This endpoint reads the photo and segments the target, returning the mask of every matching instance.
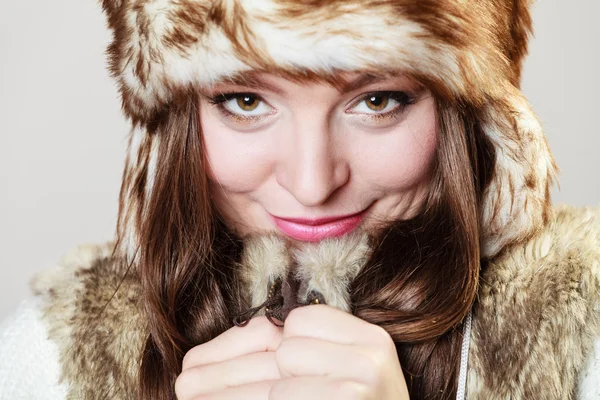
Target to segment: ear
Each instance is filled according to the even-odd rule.
[[[482,256],[490,258],[495,255],[506,246],[526,240],[540,231],[549,219],[551,211],[550,189],[558,171],[539,121],[521,92],[508,82],[502,92],[506,94],[503,98],[490,101],[486,108],[482,127],[487,137],[495,147],[496,159],[492,179],[485,192],[482,203],[482,217],[481,248]]]

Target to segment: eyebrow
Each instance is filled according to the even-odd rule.
[[[273,92],[279,94],[283,93],[282,89],[262,79],[254,73],[249,73],[245,74],[237,75],[236,76],[229,78],[218,83],[215,86],[219,84],[225,84],[239,86],[244,86],[250,88],[250,89],[263,90],[265,89]]]
[[[349,82],[339,76],[334,75],[327,77],[310,76],[291,77],[293,81],[307,81],[312,82],[323,81],[329,84],[341,93],[347,93],[368,85],[389,79],[390,76],[369,74],[362,74]],[[268,90],[278,94],[282,94],[283,90],[277,86],[270,83],[261,78],[257,74],[250,72],[251,73],[242,74],[231,77],[216,83],[215,86],[222,84],[247,87],[254,90]]]
[[[335,85],[336,89],[342,93],[345,93],[353,91],[365,86],[382,81],[389,79],[389,77],[378,75],[368,74],[364,74],[351,81],[347,82],[342,82],[341,86]]]

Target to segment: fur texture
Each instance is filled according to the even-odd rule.
[[[256,307],[267,299],[269,289],[269,285],[277,279],[285,276],[287,270],[291,264],[291,260],[287,249],[287,245],[284,240],[275,235],[261,236],[249,238],[244,242],[244,251],[242,255],[240,268],[240,276],[244,283],[243,288],[248,291],[245,294],[252,307]],[[262,310],[259,315],[264,314]]]
[[[547,227],[526,243],[505,251],[491,262],[482,278],[482,283],[474,310],[469,362],[468,399],[573,399],[577,389],[577,379],[595,340],[600,337],[600,209],[578,209],[562,207],[556,211]],[[134,274],[126,276],[121,258],[109,258],[112,243],[75,249],[56,269],[38,276],[33,285],[36,291],[45,301],[45,318],[50,326],[50,337],[58,343],[61,354],[62,379],[71,385],[69,399],[92,398],[131,399],[136,395],[136,373],[144,339],[147,333],[139,303],[140,285]],[[267,251],[260,253],[260,243],[254,241],[244,261],[255,265],[241,265],[251,271],[258,271],[272,271],[273,275],[282,273],[271,261],[287,261],[283,246],[271,237],[262,243]],[[328,263],[335,245],[330,243],[320,252],[308,251],[297,259],[306,261],[304,265]],[[362,258],[358,253],[369,251],[360,237],[349,240],[359,240],[356,252],[346,245],[341,249],[348,252],[349,265]],[[339,290],[337,273],[325,272],[326,278],[319,282],[325,292]],[[353,269],[342,268],[342,275],[353,274]],[[256,291],[266,287],[265,281],[257,284]],[[255,301],[260,301],[266,293],[261,292]],[[270,260],[269,251],[275,258]]]
[[[329,1],[263,0],[102,0],[114,38],[108,50],[111,72],[119,84],[125,113],[133,123],[120,201],[119,226],[121,236],[126,238],[120,251],[132,259],[137,247],[138,229],[134,221],[143,214],[153,188],[160,137],[149,133],[148,126],[163,109],[218,81],[242,78],[246,71],[261,71],[298,76],[330,77],[342,71],[409,74],[422,81],[448,100],[467,102],[479,111],[480,125],[495,147],[497,159],[492,183],[486,191],[482,204],[482,253],[491,258],[507,245],[524,241],[536,234],[547,221],[550,207],[549,190],[557,171],[540,124],[519,89],[521,62],[527,51],[527,41],[531,31],[530,0],[339,0]]]
[[[600,336],[600,209],[577,210],[561,207],[548,228],[535,238],[505,253],[491,263],[482,277],[482,282],[474,312],[468,383],[469,398],[493,399],[574,399],[581,367],[592,350],[593,340]]]
[[[317,246],[306,243],[294,251],[294,256],[298,264],[296,275],[300,281],[306,282],[306,291],[303,296],[312,291],[320,292],[324,297],[328,305],[339,308],[345,311],[350,312],[350,298],[348,289],[351,283],[368,260],[371,253],[367,234],[355,234],[345,238],[334,238],[326,240]]]
[[[345,311],[350,311],[350,301],[348,289],[350,284],[367,261],[370,254],[367,235],[357,233],[343,239],[330,238],[317,243],[303,243],[290,249],[294,245],[275,235],[253,237],[245,240],[240,269],[244,285],[248,290],[247,296],[252,307],[256,307],[261,304],[267,299],[269,286],[278,278],[284,279],[291,272],[302,285],[297,299],[298,303],[305,303],[308,293],[315,291],[322,294],[328,305],[339,308]]]
[[[69,385],[68,400],[90,399],[137,399],[137,375],[140,363],[140,358],[147,335],[139,301],[140,288],[138,279],[133,275],[125,276],[126,268],[120,259],[110,256],[115,243],[110,242],[102,245],[86,245],[75,248],[61,260],[58,268],[41,273],[31,282],[34,293],[43,298],[45,305],[43,313],[49,327],[48,337],[57,343],[60,354],[61,382]]]

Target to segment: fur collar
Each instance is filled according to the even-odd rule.
[[[125,266],[111,257],[113,242],[100,245],[83,245],[75,248],[61,260],[57,268],[43,272],[35,277],[31,284],[35,293],[45,299],[43,314],[49,326],[48,337],[58,344],[61,369],[61,381],[69,385],[68,399],[137,399],[137,374],[140,356],[146,339],[145,324],[139,303],[139,282],[134,275],[123,279]]]
[[[555,212],[553,220],[545,230],[535,238],[506,252],[491,263],[481,278],[481,285],[473,316],[468,384],[469,398],[494,399],[575,399],[579,373],[593,346],[593,340],[600,338],[600,208],[582,210],[561,206]]]
[[[596,338],[600,337],[600,209],[579,209],[561,207],[556,209],[548,226],[538,235],[524,244],[506,250],[492,261],[482,276],[478,299],[474,307],[468,379],[468,399],[538,398],[547,399],[572,399],[576,393],[579,374]],[[69,399],[96,398],[100,392],[103,398],[122,399],[136,398],[137,373],[140,356],[146,336],[145,323],[139,302],[139,281],[133,273],[124,279],[125,265],[111,256],[113,242],[101,245],[80,246],[67,255],[56,269],[41,273],[33,281],[34,292],[45,299],[44,316],[49,325],[49,337],[58,343],[62,368],[61,380],[69,384]],[[335,293],[325,293],[330,299],[335,294],[341,295],[338,306],[344,308],[344,286],[340,285]],[[259,296],[266,296],[265,285],[258,285],[263,291]],[[350,277],[354,270],[348,269],[344,276]],[[333,263],[330,273],[338,271]],[[310,259],[305,259],[305,265],[310,266]],[[252,298],[253,303],[261,300]]]

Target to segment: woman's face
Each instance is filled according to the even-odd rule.
[[[418,212],[428,193],[437,146],[437,129],[434,100],[427,90],[406,76],[380,77],[354,73],[343,75],[344,84],[333,86],[327,83],[298,83],[268,74],[253,75],[250,84],[219,83],[201,95],[200,110],[201,127],[209,168],[210,189],[215,203],[231,228],[241,235],[258,232],[277,232],[299,241],[318,241],[326,237],[340,236],[359,228],[373,232],[384,223],[412,217]]]

